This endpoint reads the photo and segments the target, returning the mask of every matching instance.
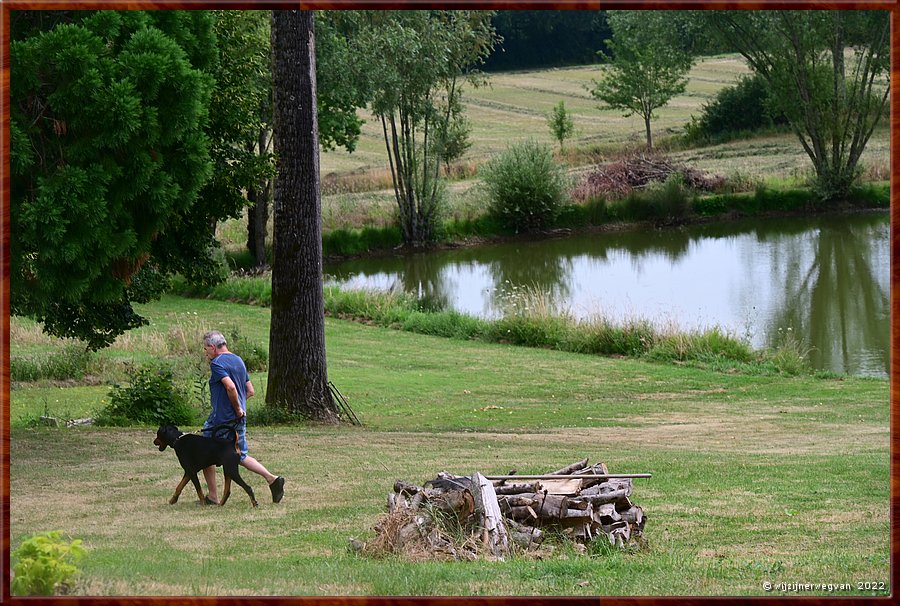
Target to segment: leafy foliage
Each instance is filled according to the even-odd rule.
[[[484,68],[488,71],[508,70],[552,66],[589,64],[597,61],[596,50],[609,35],[609,28],[606,21],[606,11],[590,10],[499,10],[491,20],[502,43],[497,48],[486,60]]]
[[[575,131],[574,120],[571,114],[567,110],[565,106],[565,102],[561,100],[551,111],[547,117],[548,125],[553,136],[560,143],[560,150],[563,150],[564,141],[574,135]]]
[[[465,10],[435,11],[406,11],[366,12],[367,23],[354,40],[357,50],[368,58],[366,75],[372,96],[372,110],[381,121],[385,144],[389,156],[400,223],[406,243],[420,245],[433,239],[439,216],[441,197],[439,170],[448,140],[440,140],[451,133],[451,122],[461,110],[460,98],[462,80],[478,84],[472,69],[483,61],[495,44],[496,37],[490,23],[491,12]]]
[[[136,424],[158,425],[168,423],[179,425],[186,425],[198,422],[198,411],[192,406],[190,397],[183,388],[176,384],[175,376],[172,370],[167,368],[156,369],[147,367],[138,367],[128,371],[129,385],[125,387],[116,385],[109,393],[110,403],[100,411],[95,420],[97,425],[106,426],[128,426]]]
[[[144,302],[159,294],[169,275],[177,271],[202,282],[211,266],[209,251],[213,245],[212,220],[220,210],[198,202],[198,193],[211,173],[208,136],[205,131],[216,49],[210,16],[204,12],[73,11],[44,16],[25,11],[17,12],[11,51],[11,311],[43,322],[47,333],[84,339],[92,349],[108,345],[117,335],[146,322],[132,310],[131,302]]]
[[[781,115],[773,116],[770,107],[771,103],[767,85],[764,79],[755,74],[750,76],[742,76],[736,85],[722,88],[713,100],[703,105],[700,117],[695,119],[686,129],[689,139],[702,142],[720,139],[729,135],[770,127],[776,124],[785,124],[787,120]]]
[[[69,587],[78,571],[77,564],[86,553],[81,540],[76,539],[69,543],[61,539],[62,531],[51,531],[34,534],[24,540],[12,554],[12,559],[16,562],[13,566],[13,576],[10,594],[22,596],[49,596],[68,592]]]
[[[265,347],[249,338],[244,336],[238,326],[234,326],[228,331],[227,340],[229,351],[241,357],[244,362],[246,367],[249,372],[263,372],[267,370],[268,366],[268,351]]]
[[[858,178],[860,158],[873,131],[885,112],[889,91],[890,36],[889,15],[886,11],[711,11],[698,13],[698,19],[706,23],[710,31],[734,45],[753,69],[770,86],[772,109],[786,117],[816,169],[816,192],[822,200],[844,199]]]
[[[531,139],[513,145],[486,166],[481,175],[490,199],[489,212],[508,228],[518,231],[525,231],[545,228],[552,224],[565,198],[567,182],[564,171],[554,160],[549,148]]]
[[[593,96],[612,108],[624,110],[626,117],[636,114],[644,119],[648,149],[652,147],[652,137],[650,123],[654,110],[666,105],[672,97],[683,92],[687,84],[686,76],[693,62],[692,56],[681,48],[672,31],[668,11],[609,11],[607,16],[614,37],[606,42],[611,54],[600,53],[608,63],[601,80],[594,80]]]

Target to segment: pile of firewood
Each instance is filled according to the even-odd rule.
[[[686,185],[694,189],[706,191],[715,191],[724,185],[724,177],[706,174],[698,170],[677,165],[661,154],[643,151],[633,154],[623,159],[605,166],[598,167],[584,178],[572,192],[572,196],[576,201],[583,202],[594,197],[603,197],[609,200],[625,198],[636,189],[640,189],[655,183],[665,182],[672,174],[680,174]]]
[[[351,548],[369,555],[402,554],[413,557],[455,559],[473,559],[484,556],[501,559],[516,550],[538,549],[549,531],[557,531],[559,535],[581,543],[600,540],[619,547],[641,543],[646,519],[642,509],[630,501],[634,478],[647,477],[651,474],[610,474],[603,462],[588,466],[587,458],[560,469],[542,475],[521,475],[485,476],[479,473],[468,476],[459,476],[444,472],[420,486],[398,479],[387,497],[387,512],[375,526],[376,538],[366,542],[351,538]]]

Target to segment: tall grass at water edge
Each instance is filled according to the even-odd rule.
[[[328,285],[325,289],[325,307],[327,315],[372,325],[434,336],[536,347],[593,355],[639,357],[658,362],[687,363],[752,373],[778,373],[794,375],[809,372],[806,351],[797,339],[785,339],[774,349],[754,350],[746,340],[717,326],[687,331],[672,323],[662,326],[642,317],[616,322],[600,313],[586,319],[576,319],[567,309],[560,309],[548,294],[532,287],[506,287],[498,296],[501,314],[497,319],[477,318],[451,310],[434,310],[412,296],[401,292],[366,290],[345,290]],[[234,277],[204,294],[209,298],[269,306],[271,302],[271,282],[267,276]],[[183,290],[181,294],[199,296],[199,291]]]

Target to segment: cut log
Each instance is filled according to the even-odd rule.
[[[562,495],[538,494],[534,495],[535,503],[531,506],[537,513],[538,517],[543,520],[551,520],[563,517],[568,508],[568,497]]]
[[[637,506],[632,506],[631,508],[620,513],[621,519],[642,529],[644,521],[643,509]]]
[[[402,480],[397,480],[394,484],[394,491],[397,493],[403,494],[406,496],[411,496],[416,494],[422,492],[422,488],[418,486]]]
[[[391,492],[387,495],[387,506],[388,512],[392,513],[400,509],[409,509],[409,504],[407,499],[400,494]]]
[[[621,502],[623,499],[627,499],[626,492],[620,492],[618,493],[612,493],[592,495],[582,495],[571,499],[577,503],[588,503],[595,506],[607,504],[613,504]]]
[[[633,481],[629,478],[608,478],[600,483],[582,490],[579,496],[587,496],[620,492],[624,492],[624,496],[631,496],[633,489]]]
[[[507,513],[508,517],[518,521],[531,522],[538,520],[538,515],[534,509],[530,506],[523,506],[519,507],[511,507]]]
[[[608,467],[603,462],[599,462],[593,465],[574,472],[572,475],[608,475],[609,473]],[[603,479],[598,478],[596,479],[587,479],[583,480],[583,489],[603,482]]]
[[[591,520],[593,516],[593,511],[590,509],[580,510],[582,509],[566,509],[561,512],[560,519],[584,519]]]
[[[409,507],[412,509],[419,509],[426,500],[426,496],[424,492],[417,492],[410,498],[409,503]]]
[[[538,481],[532,484],[503,484],[504,480],[498,482],[499,485],[495,485],[495,493],[498,495],[511,495],[525,493],[535,493],[541,491],[541,485]]]
[[[575,471],[583,468],[587,466],[588,459],[586,458],[555,471],[549,472],[545,475],[570,475]]]
[[[475,510],[475,501],[472,492],[467,489],[461,490],[453,490],[444,492],[433,498],[432,503],[439,509],[443,511],[457,516],[460,520],[464,520],[470,516]]]
[[[529,506],[535,504],[536,500],[533,495],[517,494],[519,495],[509,495],[497,497],[501,504],[501,507],[504,503],[509,507],[514,507]]]

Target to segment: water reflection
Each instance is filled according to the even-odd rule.
[[[538,241],[522,240],[480,247],[392,257],[351,260],[325,269],[342,286],[405,290],[429,301],[434,307],[449,307],[475,316],[498,317],[502,305],[497,293],[528,285],[548,294],[558,306],[581,318],[600,313],[620,319],[638,315],[661,324],[673,322],[684,329],[718,325],[747,338],[757,347],[775,345],[788,328],[810,349],[814,365],[839,372],[888,376],[889,326],[889,219],[886,212],[827,218],[760,220],[698,226],[674,230],[653,230],[581,235]]]

